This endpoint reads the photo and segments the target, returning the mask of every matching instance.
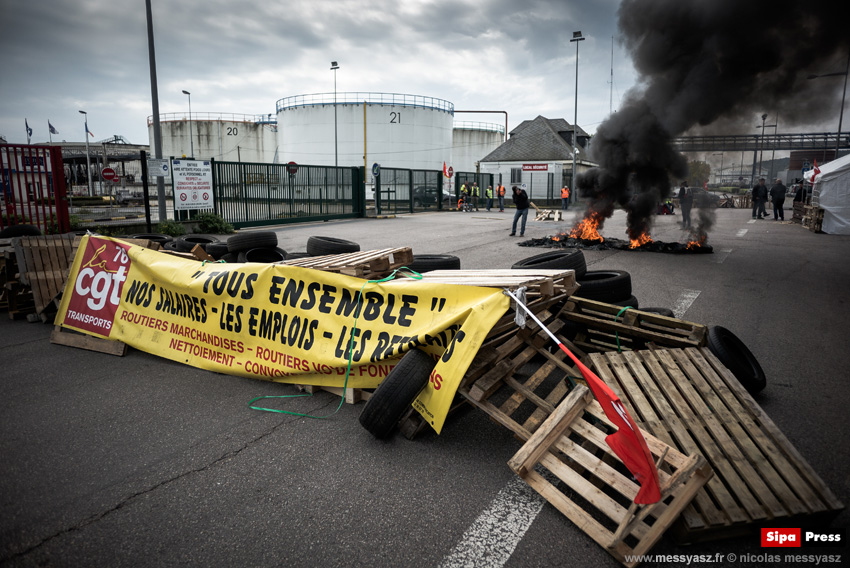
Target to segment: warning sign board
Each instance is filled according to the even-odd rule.
[[[214,209],[212,168],[210,161],[175,159],[171,164],[175,210]]]

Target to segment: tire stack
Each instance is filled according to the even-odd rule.
[[[575,292],[574,296],[626,307],[639,308],[639,302],[632,293],[631,275],[625,270],[599,270],[597,271],[586,271],[584,275],[576,278],[581,288]]]
[[[248,262],[271,263],[283,261],[287,259],[287,252],[278,246],[277,234],[273,231],[253,231],[251,232],[239,233],[229,238],[226,243],[226,251],[220,258],[229,263],[237,262],[242,263]]]

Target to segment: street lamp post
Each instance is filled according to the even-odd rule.
[[[85,115],[85,130],[84,134],[86,151],[87,169],[88,193],[89,196],[93,196],[93,189],[91,173],[91,167],[88,136],[89,138],[89,131],[87,125],[87,112],[79,109],[79,113]]]
[[[335,168],[338,168],[338,145],[337,128],[338,130],[337,121],[337,75],[336,71],[340,68],[337,61],[332,61],[330,69],[334,72],[334,128],[335,150]]]
[[[573,189],[571,195],[575,196],[574,203],[577,199],[576,168],[576,156],[578,147],[577,138],[577,105],[578,83],[578,52],[579,42],[585,39],[582,35],[582,31],[574,31],[572,39],[569,40],[576,43],[576,67],[575,90],[574,112],[573,135],[573,146],[572,181]]]
[[[762,174],[763,147],[764,145],[764,137],[765,121],[768,115],[766,113],[761,116],[762,122],[761,128],[762,130],[760,143],[759,145],[760,149],[758,169],[758,176],[760,177]]]
[[[191,93],[185,90],[181,90],[183,94],[187,95],[188,99],[189,115],[189,126],[190,148],[190,153],[192,158],[194,158],[193,140],[192,125],[191,100]]]
[[[821,77],[840,76],[844,75],[845,79],[839,116],[838,130],[836,139],[835,158],[837,158],[840,145],[841,133],[843,121],[843,112],[845,103],[848,78],[850,75],[850,52],[848,52],[847,62],[845,71],[818,75],[808,75],[809,80]]]

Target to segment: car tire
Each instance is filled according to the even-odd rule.
[[[575,271],[575,276],[577,280],[583,277],[587,271],[586,261],[582,250],[578,249],[565,249],[561,250],[551,251],[526,258],[515,263],[511,268],[514,269],[571,269]]]
[[[459,257],[446,254],[424,254],[422,255],[413,255],[413,262],[407,267],[415,272],[422,273],[437,270],[459,270],[461,266]]]
[[[205,252],[212,257],[217,260],[221,259],[223,256],[229,252],[228,246],[228,242],[214,242],[212,243],[208,243],[205,247]]]
[[[578,297],[611,303],[631,298],[632,292],[631,278],[628,272],[620,270],[600,270],[598,271],[587,271],[581,278],[577,279],[581,287],[573,294]]]
[[[181,252],[191,252],[195,245],[200,245],[202,249],[205,249],[206,245],[213,242],[219,242],[218,238],[212,235],[192,234],[194,235],[185,235],[175,239],[177,250]]]
[[[226,253],[218,260],[222,260],[226,263],[235,263],[239,262],[238,255],[239,257],[239,253]]]
[[[174,240],[172,236],[164,234],[148,233],[141,233],[139,234],[135,234],[129,235],[125,238],[133,239],[137,239],[148,240],[160,244],[161,246],[168,242],[170,242]]]
[[[239,233],[232,236],[227,240],[228,252],[237,252],[249,250],[257,248],[274,248],[278,246],[278,238],[276,233],[272,231],[254,231],[252,232]]]
[[[239,251],[237,254],[237,262],[274,263],[281,262],[286,260],[286,251],[277,247],[275,248],[260,247],[248,250]]]
[[[298,252],[288,252],[287,255],[287,260],[306,258],[309,258],[311,255],[305,251],[302,251]]]
[[[766,377],[762,368],[753,354],[739,338],[726,328],[718,326],[710,326],[708,330],[708,339],[707,344],[709,349],[717,358],[736,378],[746,390],[753,394],[760,392],[766,387]]]
[[[0,230],[0,238],[10,238],[26,236],[41,236],[42,232],[39,227],[29,224],[15,224]]]
[[[624,299],[617,300],[609,302],[613,305],[624,307],[629,307],[635,309],[639,309],[639,302],[634,295],[630,295],[630,296]]]
[[[360,251],[360,245],[351,241],[332,237],[312,236],[308,238],[306,249],[311,256],[321,256],[335,254],[342,254]]]
[[[380,384],[366,403],[359,417],[360,424],[378,439],[385,439],[389,436],[419,393],[428,383],[430,374],[437,362],[427,353],[419,349],[412,349],[400,359]]]

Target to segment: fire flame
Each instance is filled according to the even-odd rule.
[[[707,234],[703,233],[699,235],[693,235],[691,239],[686,246],[687,250],[691,250],[702,247],[705,243],[707,239]]]
[[[603,237],[599,234],[598,229],[602,220],[602,215],[597,212],[592,212],[582,220],[579,224],[574,227],[570,233],[570,238],[578,239],[584,241],[594,241],[603,242]]]
[[[653,242],[653,240],[647,232],[644,232],[636,238],[631,238],[629,248],[633,249]]]

